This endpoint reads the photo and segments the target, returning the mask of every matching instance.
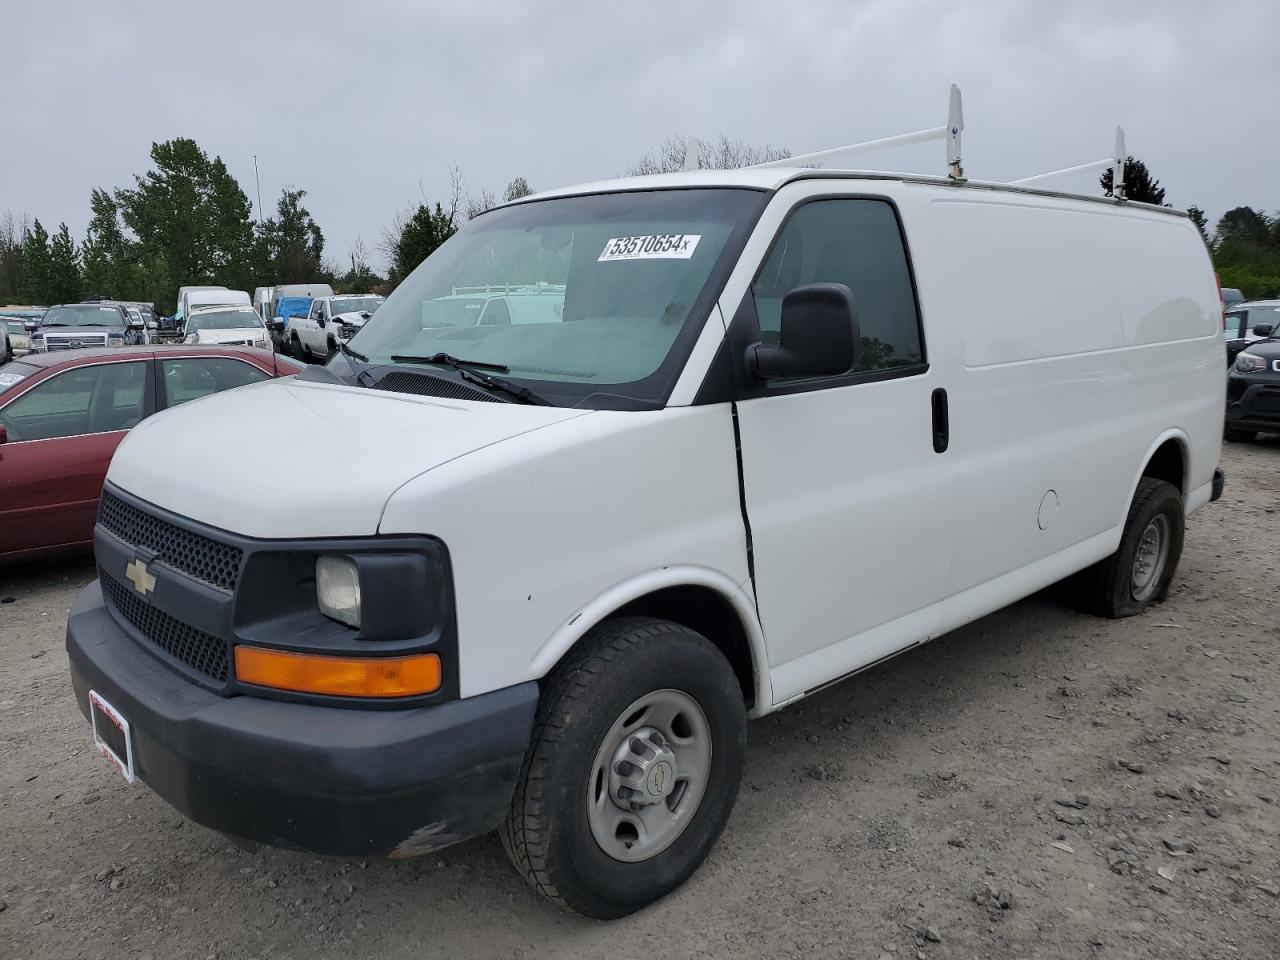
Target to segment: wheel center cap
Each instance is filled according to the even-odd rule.
[[[609,792],[614,803],[625,810],[633,810],[664,801],[675,789],[677,773],[676,756],[660,731],[649,727],[642,727],[628,735],[619,745],[614,753],[609,772]]]

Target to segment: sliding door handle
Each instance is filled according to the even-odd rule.
[[[937,388],[932,392],[932,423],[933,447],[936,453],[942,453],[947,450],[949,443],[949,414],[947,393],[945,389]]]

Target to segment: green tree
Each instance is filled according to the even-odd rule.
[[[383,279],[377,275],[368,262],[368,254],[362,238],[357,237],[350,253],[350,269],[335,281],[340,292],[349,293],[369,292],[384,284]]]
[[[1211,244],[1207,230],[1207,218],[1203,210],[1195,206],[1190,206],[1187,211],[1188,217],[1197,227],[1206,245]]]
[[[80,251],[71,236],[67,224],[61,223],[57,232],[52,235],[49,241],[48,290],[45,302],[77,302],[83,297],[83,281]]]
[[[20,299],[34,304],[51,305],[57,301],[51,297],[51,269],[48,233],[37,218],[26,235],[23,246],[23,257],[25,268]]]
[[[32,227],[25,214],[19,221],[11,211],[7,211],[0,221],[0,302],[15,303],[22,299],[26,284],[25,241]]]
[[[138,261],[158,270],[168,278],[157,300],[165,307],[176,300],[176,287],[185,284],[219,284],[247,290],[261,273],[260,246],[255,241],[249,199],[218,156],[211,160],[192,139],[178,138],[151,146],[153,169],[135,179],[134,187],[116,191],[115,198],[125,223],[138,238]]]
[[[1215,267],[1223,286],[1238,288],[1250,298],[1280,296],[1280,216],[1273,217],[1247,206],[1241,206],[1228,211],[1218,222],[1214,237],[1213,254]]]
[[[1124,185],[1125,195],[1128,200],[1156,205],[1165,205],[1165,190],[1160,186],[1159,181],[1152,177],[1145,164],[1131,156],[1125,159],[1124,172]],[[1100,183],[1104,196],[1113,197],[1113,169],[1107,168],[1100,177]]]
[[[134,300],[142,299],[144,283],[132,244],[126,239],[118,202],[108,191],[96,188],[91,191],[90,205],[91,215],[82,249],[84,289],[92,295]]]
[[[396,219],[384,235],[384,246],[391,262],[389,281],[393,287],[398,284],[429,255],[457,231],[457,206],[446,212],[440,202],[435,204],[434,210],[425,202]]]
[[[266,240],[274,278],[277,283],[306,282],[325,279],[327,272],[323,265],[324,238],[321,229],[301,202],[306,195],[306,190],[285,188],[277,203],[276,217],[266,221],[261,231]]]
[[[534,192],[525,178],[518,176],[509,183],[505,191],[505,201],[510,202],[532,194]]]

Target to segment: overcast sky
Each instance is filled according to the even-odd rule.
[[[1093,160],[1111,153],[1113,124],[1125,125],[1130,152],[1147,163],[1175,206],[1205,208],[1211,220],[1237,204],[1280,210],[1280,2],[1273,0],[958,3],[939,0],[635,3],[477,2],[278,0],[200,2],[0,0],[6,87],[0,111],[0,209],[37,216],[50,227],[65,219],[79,239],[87,222],[90,187],[120,187],[148,168],[150,143],[184,135],[225,161],[255,205],[254,154],[269,215],[283,186],[299,186],[326,237],[326,258],[344,264],[354,240],[362,236],[378,267],[381,227],[419,197],[447,199],[450,165],[459,166],[471,191],[500,191],[517,174],[539,189],[620,175],[652,146],[674,133],[769,142],[797,153],[943,124],[948,83],[959,83],[965,99],[964,165],[971,178],[1005,180]],[[930,143],[863,160],[867,167],[943,173],[943,145]],[[1061,188],[1096,192],[1093,175],[1061,181]]]

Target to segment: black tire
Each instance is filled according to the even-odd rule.
[[[327,355],[330,359],[338,350],[337,344],[334,339],[330,338],[327,343],[327,348],[328,352]]]
[[[732,668],[718,649],[700,634],[669,621],[631,616],[607,621],[595,629],[545,681],[531,742],[500,837],[511,861],[535,890],[557,904],[593,918],[612,919],[630,914],[677,888],[700,866],[722,833],[736,799],[745,751],[746,723],[743,695]],[[611,726],[640,698],[651,692],[676,689],[696,701],[710,728],[712,751],[705,791],[687,823],[665,849],[640,862],[622,862],[605,853],[592,834],[587,807],[593,765]]]
[[[1082,572],[1078,581],[1078,596],[1085,609],[1100,616],[1116,619],[1140,614],[1149,607],[1166,599],[1182,550],[1185,528],[1184,500],[1177,488],[1167,482],[1143,476],[1132,501],[1119,548],[1115,553]],[[1135,562],[1145,531],[1161,515],[1167,520],[1168,550],[1151,592],[1141,599],[1135,596],[1133,578]]]
[[[293,334],[290,339],[291,347],[291,351],[294,357],[305,362],[310,360],[310,352],[306,346],[300,339],[297,334]]]
[[[1229,442],[1251,442],[1257,439],[1258,431],[1244,430],[1238,429],[1231,426],[1224,426],[1224,439]]]

